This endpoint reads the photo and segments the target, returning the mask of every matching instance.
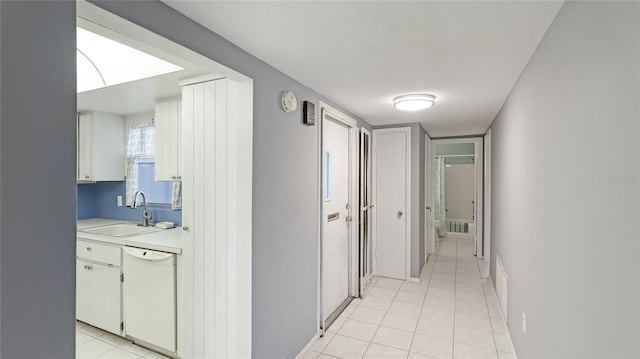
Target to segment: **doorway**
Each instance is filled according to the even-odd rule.
[[[438,238],[451,238],[468,239],[473,241],[474,253],[478,258],[482,258],[484,254],[483,245],[483,150],[483,138],[472,138],[446,139],[433,140],[432,152],[435,166],[432,178],[433,185],[434,210],[436,234]]]
[[[251,354],[251,275],[252,257],[251,224],[252,118],[253,88],[252,79],[184,47],[87,2],[79,1],[77,5],[78,26],[178,65],[184,69],[161,77],[152,77],[78,94],[78,110],[112,112],[131,114],[126,120],[134,124],[140,117],[150,119],[155,116],[154,107],[159,101],[181,97],[189,106],[191,114],[182,106],[181,128],[173,133],[181,133],[176,138],[182,157],[171,151],[183,164],[181,213],[182,229],[174,229],[181,238],[181,254],[177,256],[177,352],[171,354],[183,357],[245,357]],[[127,110],[121,106],[140,106]],[[126,327],[118,329],[126,334]],[[205,133],[203,123],[208,125]],[[133,116],[141,112],[144,116]]]
[[[321,212],[320,306],[321,334],[328,328],[358,293],[357,287],[358,259],[356,247],[356,225],[352,218],[358,213],[355,209],[356,202],[356,137],[357,129],[355,120],[320,102],[321,126]]]
[[[373,272],[379,276],[403,280],[408,280],[410,273],[410,217],[411,199],[410,195],[411,183],[411,127],[375,129],[373,133],[373,201],[375,205],[373,212]]]

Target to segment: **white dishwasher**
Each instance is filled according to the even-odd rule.
[[[125,246],[123,253],[123,273],[124,277],[123,292],[124,326],[125,334],[136,342],[143,345],[151,345],[165,350],[172,353],[176,353],[176,254]]]

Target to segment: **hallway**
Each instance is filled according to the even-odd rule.
[[[456,239],[446,238],[440,241],[435,255],[431,258],[426,266],[420,284],[384,278],[374,278],[370,289],[363,300],[355,299],[327,331],[326,335],[318,340],[303,358],[501,358],[513,358],[511,342],[503,321],[493,285],[488,278],[488,265],[482,260],[477,260],[473,254],[473,242],[469,239]]]

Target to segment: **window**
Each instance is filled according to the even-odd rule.
[[[138,159],[138,189],[144,192],[148,203],[151,204],[171,205],[172,201],[172,190],[173,182],[157,182],[154,180],[155,164],[154,158]]]
[[[323,173],[322,186],[323,198],[326,202],[330,200],[330,153],[326,151],[323,155]]]

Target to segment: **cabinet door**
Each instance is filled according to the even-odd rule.
[[[122,296],[121,269],[120,268],[77,259],[77,279],[76,290],[77,296],[76,315],[78,319],[109,332],[119,335],[122,333],[120,327],[122,320]]]
[[[181,181],[181,100],[171,100],[156,104],[154,117],[155,125],[155,181]]]
[[[76,318],[81,321],[88,323],[90,323],[91,319],[90,313],[91,307],[91,273],[86,267],[91,263],[81,260],[77,260],[76,271]]]
[[[94,148],[93,157],[93,181],[122,181],[125,179],[126,141],[126,129],[124,117],[114,114],[98,112],[91,113],[93,121],[93,127],[92,140]]]
[[[77,165],[78,169],[77,176],[77,181],[93,181],[93,122],[91,114],[83,114],[78,117],[77,127],[78,125],[77,134]]]

